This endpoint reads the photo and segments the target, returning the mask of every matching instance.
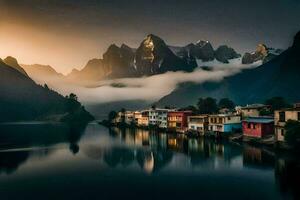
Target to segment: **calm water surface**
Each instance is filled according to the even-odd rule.
[[[60,124],[32,123],[12,123],[0,125],[0,199],[157,199],[299,199],[300,181],[300,168],[299,159],[292,156],[277,155],[265,149],[250,146],[210,140],[198,139],[189,139],[185,137],[152,132],[141,130],[125,130],[115,129],[109,130],[95,123],[90,124],[84,128],[73,128]]]

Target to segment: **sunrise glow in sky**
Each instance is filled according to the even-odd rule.
[[[136,0],[122,1],[113,0],[109,1],[93,0],[68,0],[64,1],[54,0],[49,1],[33,0],[16,1],[6,0],[0,0],[0,57],[3,58],[9,55],[16,57],[20,63],[29,64],[37,63],[51,65],[59,72],[68,73],[74,68],[81,68],[92,58],[100,58],[110,44],[115,43],[119,45],[123,43],[136,48],[147,34],[153,33],[161,37],[170,45],[184,45],[201,39],[210,41],[216,47],[221,44],[228,44],[240,52],[253,51],[258,43],[265,43],[276,48],[287,48],[291,43],[290,39],[299,28],[300,11],[300,2],[296,0],[252,0],[250,4],[240,0],[212,0],[208,1],[198,0],[175,1],[168,0],[164,1],[155,0],[151,1],[140,1]]]

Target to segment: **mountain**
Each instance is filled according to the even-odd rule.
[[[171,46],[170,48],[177,56],[182,57],[188,56],[197,60],[201,60],[202,62],[206,62],[216,60],[222,63],[228,64],[229,60],[241,57],[241,55],[236,52],[233,48],[229,47],[226,45],[222,45],[220,46],[215,50],[209,41],[205,41],[201,40],[195,44],[191,43],[183,47],[179,47]]]
[[[271,60],[277,56],[281,53],[282,53],[282,50],[278,49],[269,48],[264,44],[259,44],[254,52],[250,53],[245,53],[242,58],[242,64],[251,64],[260,60],[262,60],[264,64],[265,63]]]
[[[40,84],[42,84],[46,83],[51,85],[51,82],[55,82],[64,78],[64,75],[60,73],[58,73],[55,69],[48,65],[43,65],[37,64],[29,65],[21,64],[21,67],[25,70],[29,77],[33,79],[35,81]]]
[[[20,66],[18,62],[14,57],[9,56],[7,57],[3,60],[4,63],[12,67],[18,71],[26,76],[28,76],[24,69]]]
[[[114,44],[110,45],[106,52],[103,54],[102,59],[97,59],[97,58],[90,60],[82,70],[73,70],[67,77],[68,80],[79,81],[98,81],[104,79],[109,79],[129,77],[136,77],[147,76],[164,73],[170,71],[185,71],[190,72],[198,65],[193,57],[185,56],[179,56],[175,55],[162,39],[157,36],[150,34],[143,40],[137,49],[135,49],[123,44],[120,47]]]
[[[229,60],[241,57],[241,55],[236,52],[233,48],[229,47],[226,45],[222,45],[218,47],[215,52],[215,56],[216,60],[217,60],[223,63],[229,63]]]
[[[107,71],[107,78],[119,78],[136,76],[137,74],[136,68],[135,68],[134,64],[135,50],[124,44],[122,44],[120,48],[114,44],[113,43],[103,55],[103,59],[104,67]]]
[[[300,101],[300,95],[299,91],[300,83],[299,81],[300,77],[300,32],[295,36],[293,45],[288,49],[268,62],[265,63],[257,68],[244,70],[240,73],[226,78],[219,82],[208,82],[201,84],[186,83],[180,85],[177,89],[158,101],[157,104],[161,106],[165,105],[176,106],[183,106],[192,105],[196,103],[199,97],[213,97],[219,99],[225,97],[230,98],[238,104],[248,104],[252,103],[263,102],[267,99],[276,96],[281,96],[292,102]]]
[[[194,68],[197,67],[196,62],[192,63],[189,62],[189,58],[187,57],[180,58],[174,54],[162,39],[150,33],[143,41],[137,50],[135,56],[135,67],[137,72],[139,76],[147,75],[151,75],[164,73],[168,71],[193,71]]]
[[[191,43],[183,47],[168,46],[162,38],[152,34],[148,34],[136,50],[123,43],[120,47],[115,44],[110,45],[101,58],[96,58],[89,60],[82,70],[73,69],[72,72],[65,77],[62,77],[64,81],[81,84],[85,85],[105,79],[110,79],[136,77],[149,76],[164,73],[170,71],[179,71],[192,72],[198,65],[198,60],[205,62],[216,60],[223,63],[229,63],[229,60],[240,57],[240,55],[233,48],[223,45],[214,50],[210,42],[200,40],[195,44]],[[56,72],[54,70],[50,70],[50,66],[31,66],[23,65],[25,69],[33,79],[38,82],[47,80],[47,85],[53,77],[58,77]]]
[[[67,75],[66,79],[70,81],[78,82],[83,81],[97,81],[102,79],[107,73],[104,68],[102,59],[91,59],[93,60],[89,60],[88,62],[82,70],[73,69],[71,73]]]
[[[66,119],[71,120],[76,119],[84,119],[89,120],[93,118],[81,105],[73,95],[68,98],[64,97],[56,92],[38,85],[31,79],[13,67],[8,65],[0,59],[0,106],[1,110],[0,121],[10,121],[29,120],[44,119],[53,116],[60,116],[60,120]]]

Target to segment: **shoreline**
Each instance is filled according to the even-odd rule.
[[[188,131],[180,132],[175,130],[171,130],[159,128],[154,126],[153,127],[149,126],[137,126],[133,124],[130,125],[125,123],[123,124],[116,124],[108,123],[108,121],[104,120],[102,121],[98,121],[98,125],[99,124],[109,129],[114,127],[119,128],[139,129],[153,131],[163,132],[167,134],[174,135],[183,135],[189,138],[207,138],[219,140],[223,140],[225,141],[234,143],[244,145],[244,144],[268,149],[268,151],[272,151],[274,153],[288,153],[299,154],[299,151],[296,150],[286,144],[281,143],[281,142],[271,141],[266,141],[267,138],[254,138],[246,136],[245,136],[241,133],[226,133],[226,135],[218,134],[210,132],[207,132],[203,134],[201,134],[198,132],[192,131]]]

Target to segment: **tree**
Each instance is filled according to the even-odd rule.
[[[273,113],[275,112],[270,110],[272,109],[264,108],[260,110],[259,113],[260,116],[267,116],[275,114]]]
[[[279,110],[284,108],[288,108],[292,106],[282,97],[273,97],[271,98],[266,100],[265,103],[267,105],[271,106],[271,112],[274,112],[274,110]]]
[[[77,95],[73,93],[72,93],[68,96],[66,96],[66,104],[68,111],[68,112],[73,113],[78,110],[81,106],[81,104],[77,101],[78,99]]]
[[[119,111],[124,114],[126,111],[126,110],[127,109],[123,108]]]
[[[47,84],[44,84],[44,88],[48,90],[49,90],[49,88]]]
[[[73,93],[71,93],[68,98],[73,100],[77,101],[78,99],[77,95]]]
[[[300,122],[293,120],[288,120],[285,126],[286,133],[285,136],[285,140],[287,143],[288,144],[295,148],[300,148]]]
[[[189,106],[179,109],[181,111],[192,111],[194,113],[198,113],[198,111],[196,107],[192,105],[189,105]]]
[[[113,111],[109,112],[108,118],[109,122],[112,122],[117,116],[117,112],[116,111]]]
[[[210,114],[217,113],[218,109],[217,103],[216,99],[209,97],[205,98],[206,99],[202,98],[199,98],[198,103],[197,102],[198,109],[200,114]]]
[[[234,109],[235,107],[235,103],[231,100],[227,98],[224,98],[220,99],[220,100],[218,104],[219,109],[227,108],[228,109]]]

